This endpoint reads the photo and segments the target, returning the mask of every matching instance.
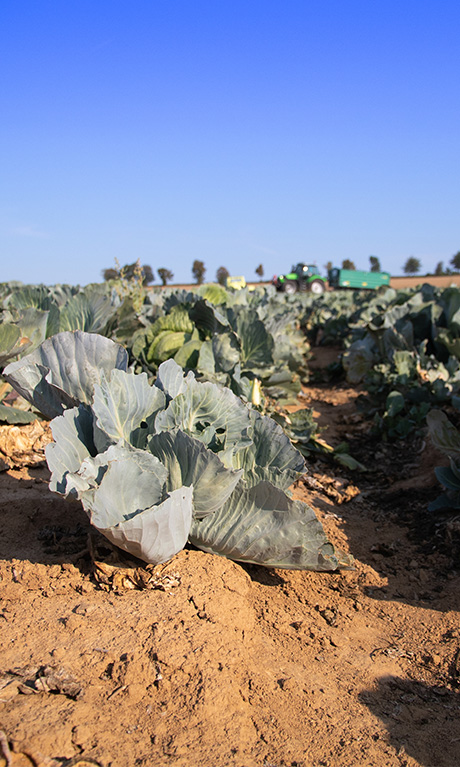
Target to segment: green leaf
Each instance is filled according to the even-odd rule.
[[[456,459],[460,458],[460,436],[459,432],[442,411],[438,410],[431,410],[427,415],[427,423],[431,440],[436,448],[447,455]]]
[[[60,315],[60,331],[66,331],[81,330],[86,332],[97,333],[102,333],[117,309],[113,306],[109,296],[96,292],[89,291],[85,293],[80,293],[72,297],[61,310]]]
[[[190,310],[189,316],[196,326],[205,333],[208,337],[212,336],[215,332],[219,332],[229,327],[229,322],[226,316],[215,308],[208,302],[202,299],[196,302]]]
[[[51,472],[50,489],[54,492],[75,498],[80,498],[80,493],[88,488],[87,482],[76,476],[85,460],[96,455],[96,450],[93,437],[93,416],[87,407],[82,405],[65,411],[63,415],[57,417],[52,421],[51,428],[54,441],[46,446],[45,451],[48,466]]]
[[[184,369],[195,369],[198,363],[199,355],[203,342],[200,340],[194,339],[196,340],[191,339],[185,343],[176,353],[174,356],[174,361]]]
[[[194,329],[194,325],[189,316],[187,308],[182,305],[175,305],[168,314],[158,318],[154,323],[152,327],[152,331],[155,335],[161,331],[166,330],[176,332],[192,333]]]
[[[212,349],[215,361],[215,370],[223,372],[231,372],[239,362],[241,353],[240,346],[237,336],[231,331],[222,333],[214,335],[212,341]]]
[[[200,383],[192,378],[187,381],[186,390],[174,398],[165,411],[159,413],[156,419],[155,425],[158,432],[178,428],[205,443],[209,447],[214,441],[213,435],[217,435],[218,445],[213,445],[214,450],[224,450],[229,448],[233,451],[242,449],[250,443],[249,433],[251,425],[250,417],[248,408],[229,390],[208,382]]]
[[[108,372],[115,368],[127,370],[128,355],[126,351],[116,343],[99,335],[76,331],[60,333],[45,341],[33,352],[22,359],[7,366],[3,372],[4,377],[21,395],[47,417],[52,418],[62,413],[64,409],[83,403],[88,404],[92,401],[94,384],[99,383],[104,372]]]
[[[227,503],[217,512],[201,520],[193,520],[189,538],[192,543],[203,550],[225,556],[233,560],[289,569],[335,570],[349,561],[337,552],[327,538],[312,509],[301,502],[290,500],[285,493],[268,482],[262,482],[248,489],[238,486]]]
[[[91,522],[99,529],[106,529],[135,516],[145,509],[162,502],[166,498],[165,485],[168,473],[166,469],[157,458],[147,451],[134,449],[120,443],[110,447],[106,452],[98,455],[95,459],[87,458],[79,471],[94,491],[88,496],[83,492],[82,499],[85,508],[91,510]],[[101,477],[99,470],[102,465],[105,469]]]
[[[172,398],[176,397],[180,394],[186,392],[190,382],[196,379],[191,371],[185,376],[184,371],[174,360],[170,359],[161,364],[158,370],[155,385],[166,394],[168,401]]]
[[[168,498],[160,504],[146,509],[126,521],[108,529],[98,528],[110,541],[132,555],[144,561],[155,565],[168,561],[184,547],[187,541],[192,515],[192,488],[185,487],[172,492]]]
[[[208,340],[203,342],[200,350],[196,368],[197,372],[209,377],[215,373],[215,358],[213,348],[213,341]]]
[[[355,384],[360,383],[371,369],[374,363],[375,357],[372,347],[373,346],[371,338],[356,341],[349,347],[348,351],[343,354],[342,361],[343,366],[346,372],[347,382]]]
[[[445,487],[450,490],[460,491],[460,480],[449,467],[435,467],[435,474],[439,482]]]
[[[198,296],[199,295],[210,303],[214,305],[220,305],[226,303],[228,298],[228,294],[224,287],[220,285],[216,284],[207,284],[199,287],[197,291]]]
[[[257,484],[263,479],[286,491],[290,486],[305,470],[305,462],[299,451],[295,449],[290,440],[283,430],[274,420],[267,416],[263,416],[256,411],[251,411],[251,420],[253,425],[252,438],[252,444],[234,455],[233,464],[235,468],[244,468],[245,483],[253,485]]]
[[[164,497],[162,489],[168,473],[158,459],[148,452],[113,446],[107,452],[107,467],[98,487],[93,491],[82,495],[83,506],[90,516],[91,523],[114,544],[144,561],[156,564],[167,561],[182,549],[187,540],[192,518],[192,487],[183,487],[170,493],[168,497]]]
[[[242,344],[241,357],[241,364],[243,369],[249,369],[252,367],[260,365],[269,365],[273,363],[273,358],[272,354],[274,342],[272,336],[267,330],[264,324],[258,317],[256,312],[252,311],[242,311],[238,314],[237,321],[237,332]]]
[[[154,423],[157,413],[166,406],[166,396],[160,389],[149,384],[146,373],[135,375],[121,370],[113,369],[109,378],[102,374],[100,384],[95,384],[94,393],[93,410],[98,426],[114,443],[122,439],[134,446],[143,449],[147,443],[147,437],[154,432]]]
[[[21,336],[21,330],[17,325],[4,322],[0,324],[0,368],[10,359],[15,356],[21,351],[21,347],[19,343]],[[22,349],[24,351],[31,345],[29,344]]]
[[[175,430],[154,435],[149,441],[148,448],[162,463],[168,470],[167,488],[168,492],[184,486],[193,486],[193,502],[194,516],[199,518],[214,512],[222,506],[235,488],[241,477],[243,472],[230,470],[223,465],[218,456],[206,448],[202,443],[179,430]]]
[[[0,404],[0,421],[10,424],[25,424],[30,423],[38,418],[39,416],[29,410],[24,410],[14,407]]]
[[[400,413],[404,409],[405,405],[405,401],[404,397],[400,392],[396,391],[391,391],[387,397],[386,402],[386,413],[384,413],[390,417],[393,417]]]

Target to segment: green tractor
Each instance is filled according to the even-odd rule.
[[[291,272],[287,274],[283,274],[273,277],[272,283],[278,290],[292,295],[298,291],[306,292],[310,292],[316,295],[320,295],[327,289],[327,279],[321,276],[316,265],[299,263],[293,266]]]

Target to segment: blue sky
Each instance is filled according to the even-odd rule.
[[[189,282],[194,259],[205,261],[207,279],[212,280],[219,266],[250,279],[261,262],[268,278],[301,260],[322,265],[351,258],[358,268],[368,268],[370,254],[377,255],[384,269],[398,275],[409,255],[419,258],[425,273],[460,250],[460,4],[455,0],[120,0],[2,0],[0,18],[0,281],[86,284],[101,279],[101,269],[135,261],[172,270],[175,282]]]

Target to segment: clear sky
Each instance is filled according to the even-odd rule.
[[[338,264],[350,257],[359,269],[369,267],[369,255],[377,255],[383,268],[397,275],[410,255],[420,259],[424,273],[460,251],[460,2],[454,0],[65,0],[1,0],[0,13],[0,281],[86,284],[101,279],[101,269],[135,261],[173,270],[175,282],[189,282],[194,259],[205,261],[207,280],[213,280],[218,266],[255,280],[254,270],[262,262],[267,279],[298,261]]]

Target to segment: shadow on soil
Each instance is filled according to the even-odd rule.
[[[87,542],[90,525],[80,502],[67,501],[50,492],[48,487],[49,473],[45,468],[29,469],[29,479],[18,479],[5,473],[1,474],[0,519],[2,534],[0,541],[0,558],[7,560],[16,559],[45,564],[50,564],[71,562],[76,564],[76,555],[87,547]]]
[[[406,754],[424,767],[454,767],[459,764],[460,724],[460,694],[443,687],[432,687],[419,682],[389,676],[379,680],[377,690],[360,692],[359,698],[371,711],[374,715],[381,719],[388,731],[390,741],[401,758]]]
[[[388,580],[383,588],[362,585],[363,592],[374,600],[397,600],[414,606],[443,611],[457,609],[460,595],[454,588],[459,578],[456,568],[460,569],[460,532],[449,528],[450,519],[433,516],[427,512],[427,490],[408,490],[397,493],[379,492],[366,489],[361,499],[335,507],[349,542],[349,550],[357,560],[369,565]],[[29,479],[19,479],[4,472],[0,477],[0,522],[2,533],[0,540],[0,558],[26,560],[43,564],[72,563],[86,574],[90,565],[90,557],[86,556],[89,531],[107,545],[105,539],[92,528],[80,503],[63,499],[48,490],[49,472],[44,468],[29,469]],[[270,587],[284,584],[283,572],[252,565],[241,565],[254,581]],[[332,511],[320,499],[316,505],[327,513]]]
[[[48,565],[72,563],[84,574],[91,572],[91,561],[89,549],[89,535],[92,539],[91,548],[97,548],[98,554],[109,556],[114,547],[91,525],[79,501],[65,500],[48,489],[49,474],[46,469],[29,469],[30,479],[18,479],[5,473],[1,475],[0,522],[2,533],[0,540],[0,560],[21,560]],[[252,580],[266,586],[278,586],[285,583],[281,572],[255,565],[241,564]],[[123,560],[124,566],[135,568],[146,564],[120,551],[120,561]],[[191,545],[186,548],[196,548]]]
[[[454,514],[436,515],[426,509],[429,501],[438,494],[438,488],[431,490],[407,490],[396,493],[366,493],[359,503],[353,502],[340,508],[351,552],[360,561],[370,566],[383,577],[387,579],[387,585],[381,588],[364,586],[363,590],[371,598],[382,601],[399,601],[414,606],[443,611],[459,608],[460,593],[455,587],[459,580],[460,562],[460,527]]]

